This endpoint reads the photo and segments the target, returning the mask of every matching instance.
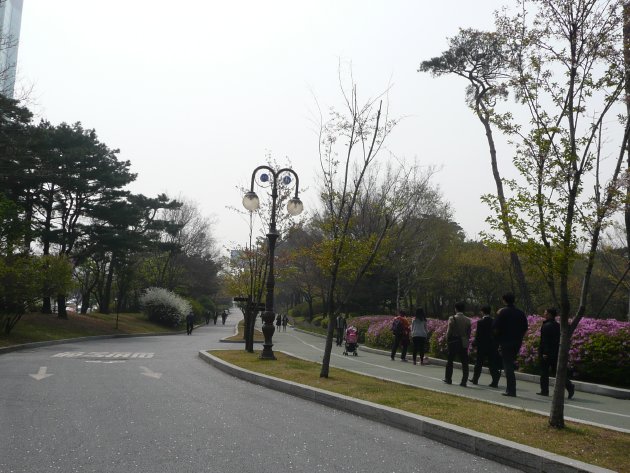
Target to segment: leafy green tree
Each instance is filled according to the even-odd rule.
[[[560,307],[561,343],[556,381],[549,421],[553,427],[564,428],[564,390],[571,335],[585,312],[591,286],[593,268],[602,231],[611,215],[621,206],[622,168],[630,134],[630,125],[626,116],[619,121],[609,120],[624,91],[623,45],[622,36],[623,17],[621,1],[524,0],[519,2],[519,13],[514,16],[498,15],[497,27],[509,50],[509,84],[516,98],[529,113],[529,123],[514,130],[518,139],[514,165],[523,179],[514,188],[515,198],[512,203],[520,240],[526,243],[520,252],[526,251],[531,262],[539,267],[547,283],[551,297]],[[578,249],[583,243],[587,248],[579,299],[573,303],[577,308],[572,314],[570,292],[572,268],[581,256]],[[609,165],[604,158],[611,155],[616,156]],[[612,145],[613,136],[618,140],[616,146]]]
[[[466,99],[468,105],[478,118],[482,125],[487,139],[492,172],[496,187],[496,196],[489,195],[484,198],[498,207],[497,227],[501,230],[510,251],[510,259],[526,311],[531,313],[533,308],[527,281],[515,244],[512,218],[510,214],[498,163],[497,152],[494,135],[494,127],[511,133],[511,113],[500,114],[496,108],[497,102],[507,97],[507,45],[504,37],[497,33],[480,31],[472,29],[461,29],[458,35],[449,39],[449,48],[439,56],[421,63],[419,71],[432,73],[436,77],[452,74],[467,80]]]

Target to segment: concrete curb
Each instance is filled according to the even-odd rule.
[[[155,336],[166,336],[183,334],[185,331],[179,332],[144,333],[140,334],[123,334],[103,335],[64,339],[35,342],[0,348],[0,355],[7,353],[34,348],[62,344],[106,339],[119,338],[144,337]]]
[[[620,399],[630,399],[630,389],[620,388],[574,380],[572,380],[576,388],[576,391],[600,395]],[[531,382],[539,384],[539,376],[527,373],[515,372],[517,379]],[[358,345],[359,350],[386,356],[390,356],[391,352],[389,351]],[[435,358],[426,357],[432,364],[440,366],[446,366],[446,360]],[[326,338],[326,336],[305,330],[294,328],[295,331],[308,334],[322,338]],[[555,378],[550,377],[550,386],[555,386]],[[461,363],[453,363],[456,368],[461,369]],[[482,373],[489,374],[488,368],[484,367]],[[474,366],[470,364],[470,373],[473,372]]]
[[[579,473],[615,473],[610,470],[492,436],[400,410],[357,399],[246,370],[226,362],[201,350],[198,355],[202,360],[226,373],[252,383],[341,410],[425,437],[481,457],[528,472]]]

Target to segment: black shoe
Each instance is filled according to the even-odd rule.
[[[442,381],[446,384],[451,385],[452,383],[452,381],[451,380],[443,379]]]
[[[409,361],[405,358],[401,358],[401,361],[403,362],[407,362]]]
[[[568,399],[572,399],[575,393],[575,387],[576,386],[572,385],[568,387]]]
[[[501,394],[504,396],[511,397],[516,397],[516,394],[514,393],[505,392]]]
[[[467,383],[463,382],[459,384],[461,387],[467,387]]]
[[[540,391],[542,392],[538,392],[535,394],[542,396],[548,396],[549,394],[548,392],[544,392]]]
[[[498,383],[492,383],[487,386],[494,388],[498,388]]]
[[[478,381],[472,380],[474,379],[469,379],[468,381],[472,383],[474,385],[478,385]]]
[[[395,361],[395,357],[391,357],[391,360],[394,361]]]

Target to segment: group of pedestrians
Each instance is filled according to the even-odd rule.
[[[289,319],[287,315],[282,316],[281,314],[277,314],[275,321],[276,328],[279,333],[282,327],[282,331],[286,332],[286,328],[288,324]]]
[[[426,316],[422,308],[417,308],[414,319],[410,325],[405,313],[401,311],[399,315],[393,319],[392,330],[394,336],[391,353],[391,359],[395,360],[399,345],[401,348],[400,360],[407,363],[407,353],[410,340],[412,345],[412,356],[413,364],[416,365],[419,359],[421,365],[426,364],[425,359],[425,355],[427,339],[427,333]]]
[[[484,363],[488,365],[491,378],[490,387],[497,388],[502,370],[506,380],[506,390],[502,394],[509,397],[516,397],[516,360],[528,328],[528,322],[524,312],[515,306],[515,295],[507,292],[503,297],[504,306],[497,311],[496,317],[492,316],[490,306],[482,306],[481,311],[482,318],[478,321],[472,345],[476,352],[476,358],[472,377],[469,378],[469,349],[472,327],[471,320],[464,313],[466,306],[465,302],[456,302],[455,307],[455,314],[449,317],[446,336],[448,351],[447,360],[443,382],[451,385],[455,359],[461,362],[462,376],[459,385],[465,387],[470,383],[478,385]],[[415,365],[419,356],[421,366],[425,364],[424,353],[427,337],[426,318],[423,309],[418,309],[410,328],[408,320],[402,312],[392,321],[393,342],[390,359],[394,360],[399,347],[401,348],[400,361],[407,361],[407,353],[410,337],[413,345],[413,361]],[[537,394],[543,396],[549,396],[549,376],[555,373],[558,357],[560,337],[560,327],[556,320],[557,310],[549,307],[544,314],[545,320],[542,326],[539,349],[540,377],[540,390]],[[575,387],[568,377],[565,385],[570,400],[574,395]]]

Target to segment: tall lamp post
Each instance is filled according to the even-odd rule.
[[[260,201],[254,190],[254,184],[257,176],[260,186],[271,186],[272,209],[269,232],[267,236],[268,242],[269,267],[266,286],[266,293],[265,310],[262,316],[264,341],[263,348],[260,358],[275,360],[276,358],[272,350],[272,338],[275,331],[273,323],[275,318],[274,307],[274,289],[275,285],[274,264],[275,245],[279,235],[276,228],[277,199],[278,195],[278,185],[289,186],[295,178],[295,195],[287,202],[287,211],[292,216],[299,215],[303,210],[303,202],[298,198],[299,188],[299,177],[291,168],[283,168],[276,171],[268,166],[264,165],[256,168],[252,173],[250,190],[243,198],[243,206],[251,212],[259,209]]]

